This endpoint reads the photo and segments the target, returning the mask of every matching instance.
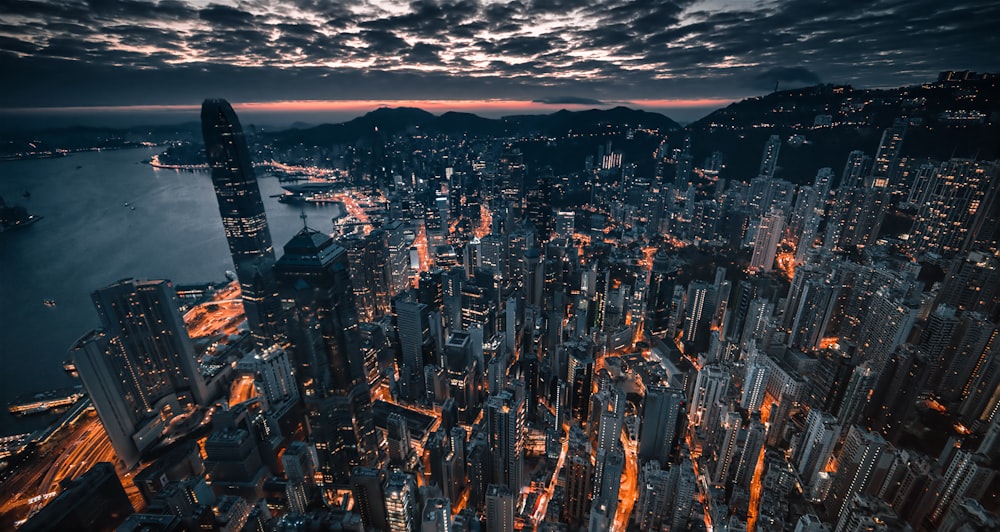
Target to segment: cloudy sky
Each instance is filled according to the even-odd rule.
[[[1000,70],[1000,2],[952,0],[688,0],[666,1],[636,0],[520,0],[500,2],[469,0],[352,0],[1,0],[0,5],[0,108],[196,104],[207,96],[222,96],[236,102],[324,100],[402,101],[413,100],[546,102],[555,105],[631,102],[647,107],[710,106],[771,90],[777,81],[784,88],[829,82],[868,86],[893,86],[933,80],[944,69]]]

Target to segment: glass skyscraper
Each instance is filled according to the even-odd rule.
[[[280,306],[272,271],[275,257],[263,203],[243,132],[237,116],[228,102],[221,99],[207,99],[202,104],[202,126],[207,156],[212,172],[212,178],[227,239],[242,292],[243,303],[250,331],[258,347],[262,349],[269,347],[279,339],[278,314]]]

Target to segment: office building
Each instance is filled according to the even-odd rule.
[[[642,426],[639,439],[638,454],[639,458],[644,461],[655,460],[664,465],[671,463],[676,458],[677,446],[681,437],[682,428],[686,426],[685,410],[686,406],[686,398],[683,392],[677,389],[661,386],[653,386],[648,388],[644,402]]]
[[[201,120],[205,146],[221,217],[241,289],[243,305],[251,334],[259,348],[268,347],[281,339],[279,316],[280,306],[272,273],[275,257],[265,211],[247,144],[240,122],[229,103],[220,99],[204,100],[201,112]]]
[[[395,532],[416,532],[420,521],[418,514],[417,488],[415,479],[412,475],[399,471],[394,471],[389,473],[383,489],[386,513],[387,530]]]
[[[519,493],[523,483],[522,477],[523,473],[525,436],[525,407],[523,398],[518,398],[509,390],[504,390],[486,400],[485,417],[490,457],[490,475],[491,483],[503,486],[515,494]]]

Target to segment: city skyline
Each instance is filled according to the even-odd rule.
[[[287,532],[983,532],[1000,530],[1000,71],[995,56],[1000,6],[989,2],[745,0],[474,1],[178,0],[16,0],[0,5],[0,67],[16,76],[0,90],[0,397],[0,528],[16,530]]]

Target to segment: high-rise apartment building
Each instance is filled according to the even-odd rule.
[[[750,271],[770,271],[773,265],[776,256],[777,248],[783,234],[784,226],[784,215],[779,211],[772,211],[761,218],[753,244],[753,252],[749,267]]]
[[[834,478],[830,489],[829,497],[823,502],[831,516],[841,516],[856,493],[870,494],[879,488],[891,462],[891,456],[888,452],[888,443],[879,435],[856,426],[851,426],[842,448]]]
[[[772,178],[775,172],[782,142],[778,135],[771,135],[765,145],[763,151],[758,175],[763,177]]]
[[[953,159],[942,164],[931,178],[927,191],[916,215],[906,245],[916,254],[932,253],[948,256],[968,250],[965,244],[975,237],[973,229],[981,225],[980,219],[989,215],[990,201],[995,201],[999,167],[995,162],[981,162],[970,159]]]
[[[141,453],[159,440],[171,418],[184,412],[183,403],[208,404],[208,392],[182,318],[179,312],[176,294],[169,281],[139,281],[126,279],[94,292],[92,296],[104,329],[91,332],[79,339],[70,349],[70,355],[102,421],[116,452],[129,467],[136,464]]]
[[[514,528],[515,506],[516,498],[506,486],[495,484],[490,484],[486,491],[486,531],[491,532],[514,532]]]
[[[383,490],[386,512],[386,522],[389,530],[395,532],[416,532],[420,520],[418,516],[418,493],[415,478],[410,474],[400,471],[394,471],[389,474]]]

